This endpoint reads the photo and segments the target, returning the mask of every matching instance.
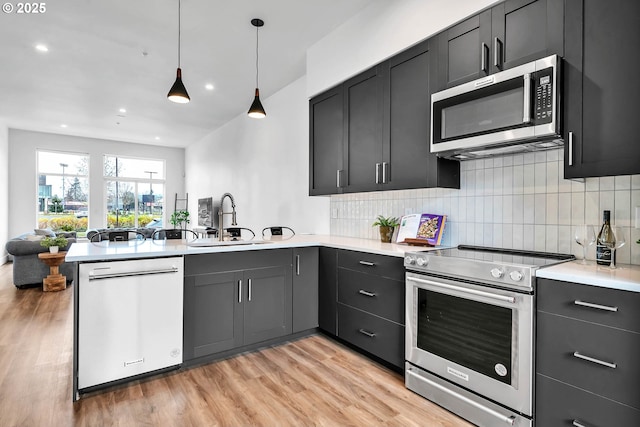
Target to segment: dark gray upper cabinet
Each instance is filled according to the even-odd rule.
[[[563,51],[563,0],[507,0],[464,21],[438,34],[438,79],[437,90],[448,88],[553,54],[562,55]]]
[[[343,108],[344,100],[342,86],[338,86],[312,99],[309,104],[310,147],[309,188],[310,195],[323,195],[341,193],[340,183],[343,157]]]
[[[564,115],[565,119],[564,133],[565,145],[564,170],[565,178],[574,178],[634,174],[640,173],[640,145],[637,141],[640,134],[640,122],[637,117],[637,95],[640,91],[640,81],[637,77],[637,70],[640,65],[640,27],[637,22],[640,15],[640,2],[623,0],[600,1],[596,0],[566,0],[565,15]]]
[[[385,63],[384,94],[383,110],[384,114],[381,175],[382,189],[401,189],[431,187],[459,188],[459,162],[439,158],[429,151],[431,106],[430,99],[432,82],[436,75],[436,60],[429,40],[395,56]]]
[[[376,66],[347,81],[343,84],[345,121],[344,122],[344,155],[343,162],[346,174],[346,183],[345,192],[358,192],[376,190],[381,181],[382,137],[382,86],[383,82],[380,66]]]

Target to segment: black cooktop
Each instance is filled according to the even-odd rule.
[[[555,264],[559,262],[576,259],[574,255],[568,254],[539,252],[535,251],[527,251],[511,249],[461,245],[455,248],[444,249],[433,252],[431,254],[444,257],[456,258],[514,265],[537,267],[541,267]]]

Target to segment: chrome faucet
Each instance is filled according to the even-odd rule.
[[[232,226],[237,226],[236,217],[236,212],[235,208],[236,208],[235,202],[233,196],[229,193],[224,193],[221,199],[220,203],[220,207],[218,213],[219,222],[218,227],[218,240],[223,242],[224,238],[224,230],[223,223],[224,215],[232,215]],[[223,212],[223,202],[227,197],[231,200],[232,212]]]

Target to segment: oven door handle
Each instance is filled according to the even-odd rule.
[[[412,277],[407,277],[407,280],[429,285],[436,287],[457,291],[463,293],[479,296],[495,300],[512,303],[512,305],[516,301],[515,297],[501,295],[479,290],[471,289],[459,286],[435,282],[430,280]]]
[[[410,370],[407,370],[406,373],[418,379],[427,383],[431,386],[436,388],[443,392],[448,394],[458,399],[499,419],[505,423],[509,425],[513,426],[515,422],[515,416],[506,416],[496,411],[470,399],[458,393],[430,380],[419,375],[415,373]]]

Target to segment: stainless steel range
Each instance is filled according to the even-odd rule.
[[[494,427],[500,425],[531,426],[533,415],[533,395],[534,289],[536,269],[572,259],[574,255],[554,254],[468,246],[460,246],[456,248],[425,252],[410,252],[405,256],[406,278],[406,368],[405,383],[408,388],[480,426]]]

